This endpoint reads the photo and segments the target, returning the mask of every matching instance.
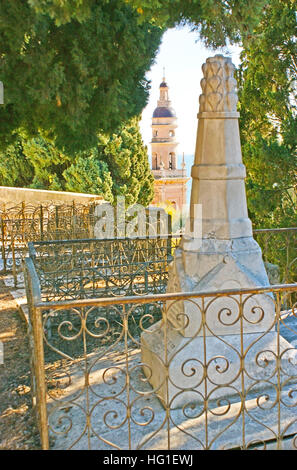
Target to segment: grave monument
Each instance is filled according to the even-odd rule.
[[[236,81],[234,77],[235,68],[230,58],[218,55],[207,59],[202,67],[203,75],[201,82],[202,93],[199,100],[198,126],[194,164],[192,168],[192,186],[190,212],[191,227],[195,224],[195,204],[202,204],[202,237],[183,236],[170,267],[167,292],[205,293],[244,288],[252,289],[262,286],[270,286],[262,258],[261,249],[253,237],[251,221],[248,217],[245,184],[246,171],[242,161],[238,121]],[[143,371],[161,400],[170,404],[171,408],[183,406],[191,402],[245,393],[242,387],[248,387],[256,382],[259,387],[266,387],[262,379],[271,375],[277,340],[274,326],[275,305],[272,295],[264,293],[250,296],[244,295],[240,304],[238,296],[234,298],[225,296],[213,298],[166,301],[166,318],[155,324],[141,335]],[[290,346],[281,336],[281,350]],[[243,369],[245,375],[243,384]]]

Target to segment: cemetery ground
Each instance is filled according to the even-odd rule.
[[[36,450],[41,448],[40,440],[36,420],[35,413],[32,407],[29,350],[28,338],[25,323],[20,314],[16,302],[0,275],[0,339],[4,346],[4,364],[0,364],[0,450]]]
[[[0,450],[41,450],[41,445],[35,412],[32,406],[29,338],[27,332],[26,324],[20,312],[16,301],[10,292],[11,287],[4,284],[4,277],[0,277],[0,340],[4,345],[4,364],[0,365]],[[66,441],[57,440],[50,435],[50,446],[57,450],[68,447]],[[166,449],[165,438],[162,434],[158,437],[159,442],[153,441],[149,449]],[[225,437],[225,444],[237,439],[238,429],[232,429],[230,434]],[[292,448],[292,435],[283,440],[284,451]],[[172,443],[175,449],[188,449],[187,442],[183,442],[181,446],[177,435],[177,441]],[[202,431],[203,423],[195,423],[189,420],[198,433]],[[160,405],[153,400],[152,404],[157,416],[161,411]],[[51,394],[60,393],[54,384],[50,382]],[[59,364],[53,359],[50,370],[59,369]],[[267,442],[267,450],[275,449],[275,442]],[[260,430],[256,428],[251,429],[253,436],[257,436]],[[171,413],[177,419],[180,412],[176,411]],[[122,439],[122,431],[114,437]],[[69,443],[75,436],[70,432]],[[138,360],[136,356],[131,358],[133,363]],[[291,419],[289,408],[287,418]],[[122,360],[119,354],[116,360]],[[296,331],[293,323],[292,330]],[[294,338],[286,338],[290,341]],[[148,433],[144,427],[145,434]],[[80,431],[74,429],[75,433]],[[87,447],[81,445],[83,449]],[[194,447],[189,447],[190,451]]]

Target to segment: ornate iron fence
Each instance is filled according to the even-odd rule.
[[[43,299],[48,300],[62,300],[68,298],[76,298],[99,297],[129,295],[141,295],[147,293],[165,293],[168,276],[168,266],[172,258],[175,248],[180,244],[180,235],[169,235],[161,237],[157,236],[148,238],[127,238],[103,240],[95,239],[60,241],[32,242],[28,244],[30,255],[33,260],[40,280]],[[296,229],[257,230],[253,233],[264,248],[263,252],[269,277],[272,284],[295,282],[297,262]],[[290,305],[295,300],[291,298]]]
[[[297,227],[292,227],[290,228],[266,229],[258,229],[253,231],[254,237],[261,247],[264,261],[271,278],[272,283],[289,283],[297,279]]]
[[[27,243],[31,241],[44,240],[55,240],[93,237],[94,233],[95,218],[94,217],[95,203],[83,204],[78,204],[73,202],[73,204],[53,204],[53,203],[37,205],[23,203],[12,207],[6,208],[4,204],[0,208],[0,234],[1,254],[3,271],[12,270],[14,278],[15,286],[17,286],[17,273],[20,269],[21,261],[27,253]]]
[[[160,293],[165,291],[168,277],[168,265],[172,259],[174,251],[180,240],[180,236],[167,235],[166,237],[134,238],[101,240],[96,239],[29,243],[29,252],[35,266],[40,282],[42,297],[47,300],[56,299],[99,297],[129,295],[142,295],[146,293]]]
[[[18,283],[17,273],[20,271],[21,261],[27,254],[29,242],[42,241],[87,239],[95,237],[95,227],[101,216],[96,213],[97,202],[86,204],[76,204],[63,204],[59,205],[55,204],[42,205],[22,204],[6,209],[5,206],[0,206],[0,240],[3,271],[12,270],[15,287]],[[171,233],[171,216],[160,208],[155,208],[156,215],[155,225],[152,227],[150,215],[154,211],[153,207],[146,210],[146,232],[156,234],[165,233]],[[117,213],[117,209],[114,209],[115,230],[117,230],[116,221]],[[126,216],[126,223],[128,225],[133,216]],[[164,223],[167,227],[166,232],[163,227]]]
[[[94,237],[94,228],[98,218],[95,214],[96,203],[78,204],[61,204],[35,205],[23,203],[7,209],[4,204],[0,206],[0,238],[2,265],[4,271],[11,269],[14,277],[15,287],[18,283],[17,274],[20,270],[21,260],[27,255],[29,242],[87,239]],[[289,283],[296,278],[297,264],[297,228],[281,228],[279,229],[268,229],[254,230],[254,236],[262,249],[263,255],[272,283]],[[165,252],[165,260],[159,267],[164,273],[159,272],[158,276],[166,281],[167,261]],[[122,240],[115,242],[114,247],[118,243],[121,247],[121,253],[126,242],[127,252],[131,251],[131,242]],[[160,251],[164,249],[164,241],[160,239],[151,243],[160,244]],[[171,219],[168,215],[168,232],[171,237]],[[178,234],[174,238],[174,247],[178,244]],[[109,250],[108,245],[112,242],[107,242],[106,254]],[[161,232],[159,224],[156,233],[157,234]],[[53,251],[50,244],[48,244],[49,250]],[[126,265],[122,256],[123,266]],[[138,264],[135,269],[140,269]]]
[[[287,296],[297,292],[297,285],[279,285],[274,287],[196,294],[182,293],[149,295],[138,297],[83,299],[45,302],[41,300],[38,277],[32,262],[28,257],[25,263],[26,279],[32,331],[34,395],[43,448],[98,449],[185,449],[272,448],[296,448],[297,418],[297,404],[295,396],[297,383],[297,325],[296,304],[289,311],[284,309]],[[190,334],[183,336],[181,327],[172,321],[173,315],[186,304],[191,306],[196,318]],[[262,295],[268,297],[273,306],[273,314],[269,313],[258,304]],[[270,320],[261,327],[267,314]],[[228,335],[236,327],[237,334]],[[183,326],[187,316],[183,314]]]

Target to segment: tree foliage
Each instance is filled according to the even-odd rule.
[[[134,118],[126,125],[122,127],[118,133],[112,135],[103,150],[103,158],[110,168],[113,182],[113,191],[115,196],[125,196],[127,206],[136,202],[146,207],[151,202],[154,196],[154,179],[150,170],[148,156],[146,146],[144,148],[137,118]]]
[[[144,146],[139,128],[139,118],[132,118],[126,125],[122,126],[111,136],[101,134],[97,136],[97,145],[91,149],[76,153],[74,156],[61,151],[51,142],[40,136],[30,139],[19,137],[17,142],[10,145],[4,153],[0,155],[0,185],[28,187],[39,189],[62,190],[102,195],[105,200],[115,204],[118,196],[125,196],[127,206],[137,203],[147,206],[152,201],[154,194],[154,180],[149,167],[147,150]]]
[[[221,46],[226,44],[226,40],[237,41],[241,38],[250,34],[258,23],[262,8],[267,3],[263,0],[148,0],[125,0],[126,4],[130,5],[138,12],[138,23],[146,22],[166,28],[181,24],[190,23],[199,33],[206,43],[212,46]],[[49,15],[55,20],[56,24],[63,24],[75,19],[83,22],[91,13],[92,6],[97,0],[55,0],[30,0],[30,4],[38,12]],[[109,0],[101,0],[101,3],[109,4]]]
[[[234,41],[249,33],[258,20],[264,0],[143,0],[16,0],[0,3],[0,75],[5,87],[5,106],[1,110],[2,117],[0,129],[2,148],[11,142],[14,132],[21,128],[30,138],[40,132],[55,140],[56,146],[71,151],[83,150],[95,146],[97,132],[113,132],[122,123],[139,114],[145,105],[148,96],[149,84],[145,77],[155,57],[164,30],[177,24],[190,23],[207,43],[215,46],[225,44],[227,39]]]
[[[100,193],[108,200],[114,201],[117,195],[125,195],[129,203],[140,202],[146,205],[152,198],[153,184],[146,157],[139,140],[137,125],[129,120],[140,113],[146,103],[150,86],[144,75],[153,62],[164,30],[175,25],[189,23],[207,45],[215,47],[238,41],[243,45],[242,64],[238,75],[241,112],[241,135],[244,160],[248,169],[247,190],[250,215],[256,225],[277,225],[291,223],[296,215],[296,71],[296,0],[150,0],[13,0],[0,4],[0,77],[5,87],[5,105],[1,107],[1,120],[0,131],[2,148],[17,139],[0,157],[1,184]]]
[[[112,178],[107,164],[100,159],[100,155],[97,147],[81,153],[76,157],[74,162],[64,170],[63,175],[64,182],[63,180],[65,190],[70,191],[93,194],[99,194],[103,196],[105,200],[113,203],[114,199],[112,188],[113,184]]]
[[[250,215],[255,225],[270,227],[296,225],[297,221],[296,201],[297,179],[297,117],[296,113],[297,97],[296,81],[297,65],[296,61],[297,53],[296,34],[297,30],[296,17],[297,0],[271,0],[267,6],[260,25],[256,29],[253,37],[244,42],[244,49],[242,55],[242,62],[238,75],[241,119],[241,135],[243,158],[248,170],[247,185],[247,196]]]
[[[4,153],[0,155],[0,185],[9,186],[14,186],[25,187],[29,186],[33,179],[34,175],[34,168],[32,164],[24,152],[23,143],[23,139],[19,138],[13,145],[8,146]]]
[[[149,70],[159,47],[162,31],[160,27],[154,26],[147,22],[138,23],[139,14],[123,0],[95,1],[19,0],[0,3],[0,75],[5,91],[5,105],[1,107],[1,122],[0,129],[2,148],[10,142],[14,133],[21,129],[29,138],[41,132],[46,138],[55,139],[56,146],[69,152],[92,148],[96,143],[98,132],[108,133],[113,132],[124,122],[139,114],[145,105],[148,97],[149,83],[144,74]]]
[[[251,33],[258,23],[261,15],[262,9],[266,2],[262,0],[154,0],[128,0],[141,15],[144,21],[148,20],[155,24],[163,26],[174,26],[180,24],[190,24],[198,32],[200,37],[208,46],[217,47],[226,45],[227,41],[237,42]]]

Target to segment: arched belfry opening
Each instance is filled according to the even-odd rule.
[[[170,152],[169,155],[169,169],[174,170],[176,169],[176,157],[174,152]]]

